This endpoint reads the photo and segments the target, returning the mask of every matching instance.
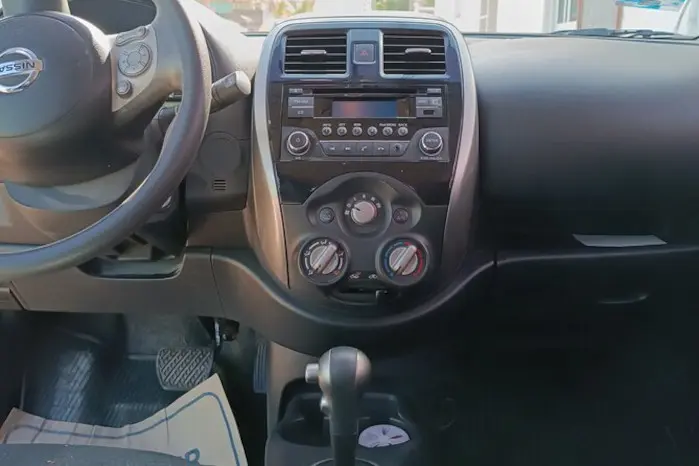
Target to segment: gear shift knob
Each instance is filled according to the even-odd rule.
[[[322,393],[321,404],[321,410],[328,416],[333,453],[334,466],[355,466],[355,453],[358,431],[358,420],[359,416],[358,403],[364,389],[369,381],[371,373],[371,363],[367,356],[357,349],[349,347],[335,347],[323,354],[317,364],[307,364],[305,378],[308,383],[317,383]]]

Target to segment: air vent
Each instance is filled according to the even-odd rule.
[[[442,75],[446,73],[445,38],[442,33],[431,31],[427,32],[412,31],[403,33],[383,33],[383,69],[385,75]]]
[[[214,179],[212,183],[213,192],[214,191],[226,191],[227,189],[227,181],[224,179]]]
[[[346,32],[339,33],[306,32],[287,35],[284,59],[284,73],[289,74],[344,74],[347,70],[347,36]]]

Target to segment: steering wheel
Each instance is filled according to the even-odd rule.
[[[34,274],[58,270],[84,263],[121,241],[149,219],[178,188],[195,159],[207,124],[211,98],[210,58],[202,30],[178,0],[154,0],[158,12],[152,23],[118,35],[106,35],[95,26],[70,14],[48,11],[19,12],[0,20],[0,140],[0,176],[3,182],[32,188],[70,185],[95,180],[123,169],[135,161],[112,149],[122,129],[136,123],[138,117],[162,103],[170,93],[182,89],[181,107],[165,138],[160,155],[149,174],[119,205],[93,224],[63,239],[34,248],[0,254],[0,282]]]

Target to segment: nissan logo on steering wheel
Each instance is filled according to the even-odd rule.
[[[15,47],[6,50],[0,54],[0,60],[4,58],[11,57],[16,59],[9,61],[0,61],[0,93],[3,94],[10,94],[20,92],[34,82],[43,68],[43,61],[39,59],[35,53],[28,49],[19,47]]]

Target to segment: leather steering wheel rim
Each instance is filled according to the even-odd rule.
[[[175,80],[182,89],[182,99],[177,116],[172,122],[164,140],[159,158],[143,182],[119,205],[95,223],[63,239],[34,248],[0,254],[0,283],[21,277],[64,269],[84,263],[120,242],[148,220],[171,194],[176,191],[195,160],[207,126],[211,97],[211,79],[210,60],[204,35],[198,22],[187,14],[186,10],[178,0],[155,0],[158,20],[167,24],[167,49],[176,50],[181,66],[180,74]]]

